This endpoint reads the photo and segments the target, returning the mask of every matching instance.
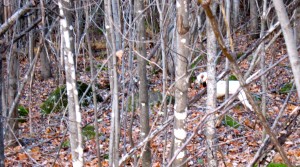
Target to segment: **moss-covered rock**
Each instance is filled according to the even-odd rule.
[[[67,99],[66,86],[64,85],[57,88],[51,93],[50,94],[46,101],[42,103],[41,107],[40,105],[42,115],[43,114],[48,114],[52,112],[56,112],[60,111],[66,107],[67,105]]]
[[[57,112],[61,111],[66,107],[68,103],[66,87],[67,86],[63,85],[55,89],[49,96],[45,102],[44,101],[40,107],[43,114],[48,114],[52,112]],[[84,93],[87,89],[88,88],[88,84],[81,82],[78,81],[77,83],[77,87],[79,99],[80,100]],[[83,100],[81,104],[81,105],[86,106],[92,103],[92,97],[93,93],[91,88],[89,88],[86,95]],[[103,100],[103,98],[99,95],[97,95],[97,100],[98,102],[102,102]]]

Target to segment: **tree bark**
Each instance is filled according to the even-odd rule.
[[[8,90],[7,103],[10,108],[12,108],[14,100],[17,94],[18,88],[18,69],[19,71],[18,64],[18,56],[16,52],[16,44],[12,44],[14,45],[11,48],[11,53],[10,51],[8,55],[7,53],[8,67],[7,71],[8,75]],[[12,130],[13,131],[8,130],[7,132],[6,130],[6,136],[5,138],[10,142],[15,141],[15,136],[18,137],[18,122],[16,119],[18,116],[18,112],[16,108],[13,108],[11,115],[8,120],[8,125]],[[10,17],[13,9],[12,3],[7,3],[7,7],[6,5],[4,11],[6,15],[6,18]],[[14,29],[7,32],[7,41],[10,36],[13,36],[13,34],[17,28],[15,26]],[[7,111],[6,116],[9,116],[9,111]],[[5,21],[8,23],[9,19]],[[15,143],[10,143],[13,144],[17,144]],[[15,105],[18,105],[18,101],[17,104]]]
[[[2,58],[0,58],[0,167],[4,167],[5,166],[4,164],[5,160],[4,149],[4,132],[3,115],[2,96],[3,77],[2,68]],[[0,52],[0,56],[2,57],[2,55]]]
[[[112,39],[113,37],[111,33],[110,21],[110,17],[107,13],[111,10],[111,7],[109,3],[109,0],[104,0],[104,9],[106,14],[105,17],[106,39],[107,38],[106,46],[108,62],[108,73],[110,85],[110,91],[112,100],[113,98],[113,90],[114,86],[113,71],[113,61],[111,57],[110,59],[110,55],[113,54],[112,51]],[[110,132],[109,151],[109,163],[111,167],[113,165],[114,155],[113,151],[114,149],[114,134],[115,134],[114,130],[115,122],[114,124],[114,120],[112,117],[110,124]]]
[[[256,0],[250,0],[250,30],[252,38],[256,38],[260,36],[259,35],[257,31],[258,29],[258,9],[256,4]]]
[[[18,90],[18,83],[17,85],[18,79],[18,58],[16,53],[13,52],[15,52],[14,50],[9,59],[9,64],[8,68],[9,73],[8,90],[8,106],[12,107],[12,106]],[[8,121],[8,125],[9,125],[13,132],[9,131],[7,131],[6,139],[9,141],[14,141],[15,139],[14,135],[15,136],[18,137],[18,121],[14,118],[18,118],[18,113],[17,108],[14,108],[14,109],[10,118]],[[7,115],[9,114],[8,112]]]
[[[188,58],[190,55],[188,47],[189,41],[189,1],[183,0],[176,0],[176,24],[177,28],[176,35],[176,52],[178,55],[176,56],[175,79],[175,99],[174,116],[175,114],[174,123],[174,153],[179,150],[185,141],[187,136],[187,133],[185,127],[185,123],[187,116],[187,110],[188,112],[187,103],[188,101],[187,94],[189,82],[187,71],[188,63]],[[182,149],[176,157],[175,162],[174,160],[173,166],[185,166],[188,164],[182,164],[186,158],[186,149]]]
[[[75,59],[75,44],[73,32],[74,28],[72,17],[71,9],[73,9],[73,5],[71,1],[61,0],[58,2],[60,15],[61,16],[60,25],[61,32],[63,43],[61,50],[64,57],[65,68],[66,78],[66,85],[68,97],[68,105],[69,125],[70,143],[71,147],[72,159],[73,166],[79,167],[84,166],[83,151],[83,144],[81,124],[81,116],[79,104],[77,86],[76,82]]]
[[[233,25],[235,28],[238,27],[240,15],[240,7],[239,9],[240,4],[240,0],[233,0]]]
[[[210,23],[208,19],[206,23],[207,45],[207,98],[207,113],[214,111],[216,107],[216,65],[215,61],[217,54],[217,44],[215,36],[212,30],[211,24]],[[216,121],[215,123],[216,117],[213,113],[207,117],[207,122],[205,132],[206,136],[206,140],[207,156],[208,166],[213,167],[217,167],[218,165],[217,158],[216,149],[214,146],[216,142],[215,141],[215,134],[216,132],[215,127]],[[212,11],[215,15],[216,9],[216,5],[214,2],[211,6],[212,7]]]
[[[112,109],[111,128],[110,138],[109,159],[109,165],[112,166],[118,166],[119,156],[119,151],[120,129],[120,115],[119,108],[118,81],[117,67],[116,52],[116,44],[115,31],[113,19],[112,7],[112,3],[110,0],[106,0],[105,2],[104,0],[105,5],[106,19],[106,23],[107,37],[109,42],[111,42],[110,45],[109,43],[112,56],[111,61],[111,66],[109,67],[111,80],[110,81],[112,85],[111,87],[112,97]]]
[[[296,46],[299,46],[300,44],[300,7],[299,7],[295,9],[295,19],[294,23],[295,23],[294,29],[294,33],[296,36]]]
[[[273,0],[273,2],[281,27],[284,37],[290,62],[291,64],[292,70],[294,77],[297,90],[298,98],[300,102],[300,58],[299,58],[297,49],[296,42],[293,32],[287,13],[286,9],[282,0]]]
[[[144,10],[144,1],[142,0],[138,0],[134,2],[134,6],[135,16],[137,19],[136,29],[137,41],[136,45],[137,51],[140,55],[142,55],[137,57],[138,61],[138,65],[139,85],[139,106],[141,114],[140,116],[141,130],[141,140],[144,140],[148,135],[150,130],[149,123],[149,110],[148,89],[147,73],[146,64],[146,60],[143,59],[145,58],[140,57],[142,56],[147,57],[146,54],[146,44],[144,41],[146,40],[145,31],[145,18],[143,14],[140,12]],[[150,144],[149,141],[146,145],[144,152],[142,152],[142,166],[145,167],[151,166],[151,155]]]
[[[122,39],[121,36],[121,24],[120,15],[119,8],[120,10],[119,0],[112,0],[112,13],[114,25],[114,30],[115,30],[113,34],[115,35],[115,39],[116,51],[120,50],[122,48],[121,43],[122,42],[121,39]]]
[[[267,92],[267,84],[266,75],[263,75],[261,78],[261,88],[262,92],[261,103],[261,107],[262,113],[266,118],[267,104],[266,94]],[[261,24],[260,37],[263,37],[265,34],[266,20],[267,0],[263,0],[263,10],[261,18]],[[265,69],[265,56],[266,58],[265,49],[265,42],[262,42],[261,47],[261,56],[260,63],[261,71],[264,71]],[[263,132],[262,139],[263,141],[266,136],[266,133],[264,128]]]
[[[48,78],[52,77],[51,68],[50,58],[48,52],[45,42],[45,34],[47,34],[47,29],[43,30],[42,31],[41,37],[43,40],[44,46],[40,56],[41,64],[41,71],[42,79],[45,80],[50,79]],[[44,28],[45,26],[45,9],[44,2],[42,1],[40,1],[41,15],[42,20],[41,23]]]
[[[47,49],[45,45],[44,44],[43,51],[42,51],[40,56],[41,62],[41,73],[43,80],[46,80],[52,77],[51,68],[50,62],[50,58],[48,54],[46,49]]]

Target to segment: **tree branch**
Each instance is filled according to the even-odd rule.
[[[0,38],[14,23],[15,25],[16,20],[18,20],[18,19],[29,11],[31,10],[31,8],[36,6],[36,3],[33,1],[31,1],[28,3],[20,9],[17,11],[9,18],[8,19],[5,23],[1,25],[0,30]]]

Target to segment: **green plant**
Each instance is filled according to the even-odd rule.
[[[199,56],[195,58],[190,66],[190,69],[194,69],[203,58],[204,56],[203,55],[199,55]]]
[[[242,56],[243,56],[244,53],[243,52],[239,52],[238,54],[237,52],[237,59],[238,59]]]
[[[96,135],[94,126],[88,125],[82,128],[82,130],[83,138],[84,136],[85,140],[89,140],[95,138]]]
[[[285,94],[283,93],[289,93],[291,90],[293,85],[294,84],[290,82],[285,84],[284,83],[283,87],[280,88],[279,93]]]
[[[18,107],[19,121],[20,122],[22,123],[26,122],[26,117],[28,116],[29,112],[29,110],[23,106],[19,105]]]
[[[269,163],[267,167],[287,167],[287,165],[279,163],[270,163],[270,165]]]
[[[69,140],[65,140],[62,144],[62,148],[69,148],[70,146],[70,141]]]
[[[238,122],[232,117],[228,115],[225,115],[224,122],[225,120],[225,125],[229,126],[233,128],[238,128],[240,126],[239,122]]]
[[[43,102],[41,106],[40,105],[42,115],[43,114],[50,114],[52,110],[55,112],[57,112],[61,110],[67,106],[67,97],[65,89],[67,87],[64,85],[55,89],[49,96],[45,102]]]
[[[229,80],[238,80],[236,76],[234,75],[230,75],[229,78]]]
[[[68,103],[66,87],[67,86],[63,85],[55,89],[49,96],[45,102],[44,101],[40,107],[43,114],[48,114],[52,112],[50,111],[58,112],[62,110],[66,107]],[[88,88],[88,84],[78,81],[77,84],[78,96],[80,100],[87,88],[88,90],[86,95],[83,100],[81,104],[84,106],[86,106],[92,102],[92,97],[93,93],[91,87],[89,89]],[[103,101],[103,98],[99,95],[97,95],[97,101],[99,102]]]

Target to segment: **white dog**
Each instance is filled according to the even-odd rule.
[[[217,98],[225,96],[226,90],[226,81],[221,80],[217,82]],[[245,92],[241,89],[241,90],[238,95],[238,98],[244,106],[248,107],[252,112],[253,110],[252,106],[247,99]],[[229,81],[229,94],[234,94],[240,88],[240,84],[239,81]],[[197,83],[199,83],[206,87],[207,76],[207,72],[201,72],[197,77]]]

